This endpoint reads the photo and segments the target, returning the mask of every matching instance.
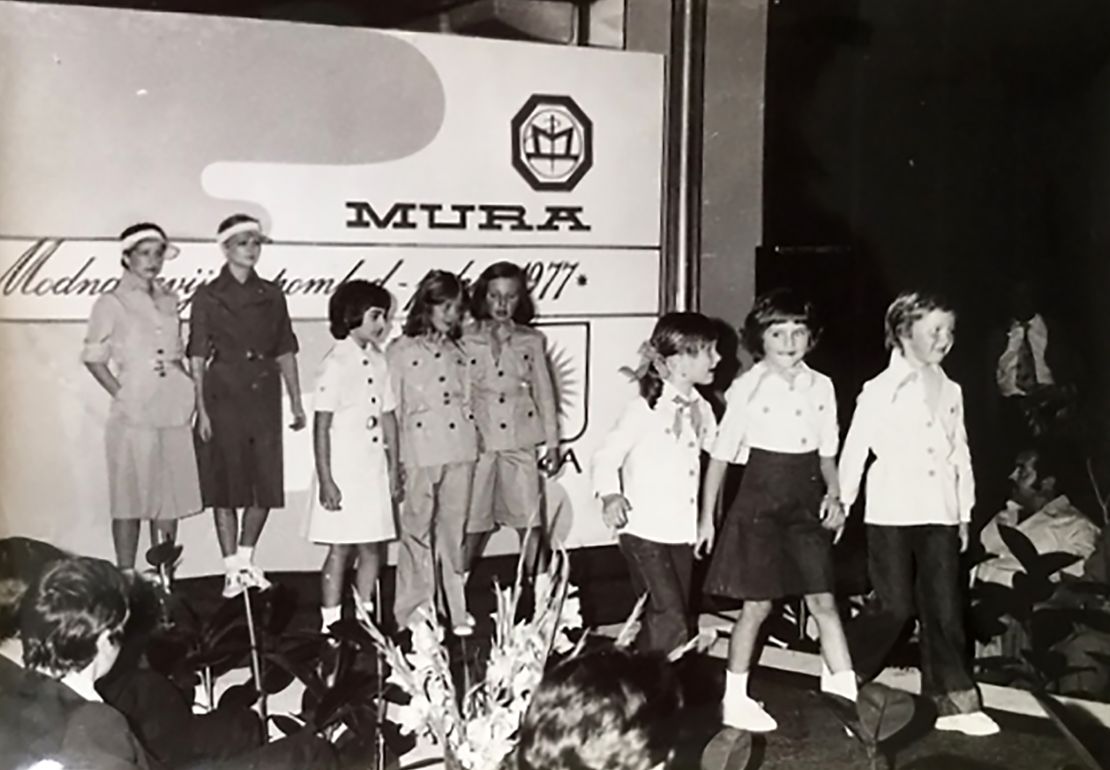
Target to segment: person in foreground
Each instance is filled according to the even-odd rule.
[[[889,366],[863,386],[839,463],[840,490],[846,511],[856,501],[868,456],[877,457],[867,474],[866,516],[869,575],[877,601],[846,627],[848,641],[857,672],[865,682],[878,675],[916,607],[921,619],[922,692],[937,704],[936,728],[978,736],[997,734],[999,726],[983,711],[965,648],[964,606],[960,580],[959,553],[966,550],[975,490],[964,418],[962,388],[947,377],[941,365],[955,342],[955,313],[940,297],[909,291],[896,298],[886,313],[886,343],[891,352]]]
[[[677,718],[683,705],[675,674],[662,656],[629,653],[614,649],[587,653],[561,662],[547,672],[537,688],[520,727],[518,744],[512,756],[516,770],[551,770],[555,768],[573,768],[577,770],[653,770],[665,767],[673,756],[677,735]]]

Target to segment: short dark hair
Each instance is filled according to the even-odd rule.
[[[421,336],[433,330],[431,315],[433,307],[458,299],[465,305],[467,300],[466,290],[460,278],[452,272],[432,269],[428,272],[420,282],[413,297],[412,305],[403,328],[404,335],[415,337]],[[461,334],[461,326],[449,331],[449,337],[456,340]]]
[[[695,312],[672,312],[663,315],[658,319],[648,343],[660,357],[664,358],[678,354],[696,354],[702,349],[716,346],[718,338],[718,328],[711,318]],[[662,377],[654,364],[650,364],[638,382],[641,395],[653,409],[663,389]]]
[[[767,329],[778,323],[794,322],[806,325],[810,334],[810,351],[816,345],[821,331],[818,321],[815,307],[812,303],[790,288],[779,288],[760,295],[749,312],[740,331],[740,336],[745,348],[758,360],[763,358],[765,354],[763,336]]]
[[[901,349],[901,340],[910,335],[911,328],[916,321],[932,311],[941,311],[956,315],[951,305],[940,295],[926,292],[906,291],[898,295],[888,308],[885,317],[885,343],[888,350]]]
[[[490,318],[487,296],[489,284],[494,280],[506,278],[516,280],[519,286],[519,299],[512,320],[519,324],[529,325],[535,317],[535,305],[528,287],[527,275],[519,265],[506,261],[500,261],[492,264],[485,269],[471,287],[471,316],[478,321]]]
[[[577,770],[646,770],[668,760],[676,740],[676,718],[681,710],[682,700],[676,677],[671,667],[662,656],[627,653],[614,649],[587,653],[559,663],[547,672],[536,690],[520,727],[516,756],[518,770],[550,770],[554,768],[573,768]]]
[[[121,632],[128,615],[128,588],[123,576],[116,567],[104,560],[85,557],[74,557],[60,560],[50,565],[28,591],[21,608],[20,634],[24,650],[24,661],[28,667],[57,676],[84,669],[96,656],[98,639],[104,631]]]
[[[0,641],[15,636],[19,631],[21,601],[29,588],[50,564],[67,557],[65,552],[46,542],[22,537],[0,538]]]
[[[119,234],[119,240],[122,241],[135,233],[145,230],[155,230],[161,235],[163,240],[168,240],[165,230],[160,226],[152,222],[142,222],[128,226]]]
[[[388,313],[392,306],[392,298],[389,292],[380,285],[361,279],[355,279],[339,284],[329,300],[329,313],[330,331],[333,337],[338,340],[346,339],[350,332],[361,325],[366,312],[373,307],[379,308]]]

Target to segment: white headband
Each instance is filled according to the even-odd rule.
[[[133,248],[142,241],[150,239],[157,240],[165,245],[164,259],[174,259],[180,251],[177,247],[169,243],[161,231],[153,227],[148,227],[136,231],[121,239],[120,242],[121,251],[125,253]]]
[[[255,232],[262,236],[262,228],[259,222],[252,220],[245,220],[229,227],[221,232],[217,236],[217,243],[222,245],[235,235],[247,232]]]

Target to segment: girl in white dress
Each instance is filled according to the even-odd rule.
[[[324,359],[315,390],[314,446],[317,482],[310,515],[308,536],[311,541],[330,545],[321,573],[323,630],[340,619],[344,576],[351,557],[357,553],[356,589],[363,606],[370,610],[382,555],[382,544],[396,537],[392,498],[400,491],[394,396],[381,346],[388,332],[392,302],[390,294],[382,287],[361,279],[340,284],[329,301],[330,331],[337,342]]]

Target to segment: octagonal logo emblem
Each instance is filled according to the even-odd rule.
[[[535,191],[571,191],[590,169],[593,161],[592,136],[592,121],[570,96],[537,94],[530,97],[512,119],[512,162],[515,169]]]

